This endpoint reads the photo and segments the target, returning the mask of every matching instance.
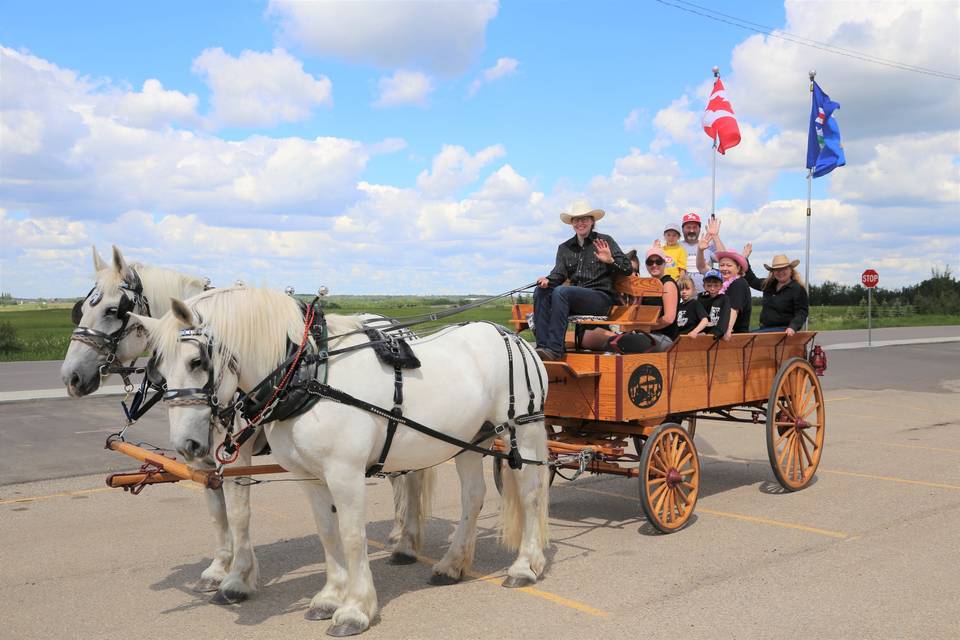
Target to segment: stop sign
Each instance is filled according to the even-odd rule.
[[[871,269],[867,269],[862,273],[861,280],[863,285],[868,288],[872,288],[876,287],[879,281],[879,276],[876,270]]]

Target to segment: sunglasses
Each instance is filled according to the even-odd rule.
[[[662,260],[658,259],[647,259],[644,263],[648,266],[657,266],[665,264],[666,263]]]

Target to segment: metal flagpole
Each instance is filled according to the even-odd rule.
[[[810,271],[810,246],[811,224],[812,188],[812,167],[808,171],[807,182],[808,200],[806,212],[806,234],[805,271],[805,281],[809,291],[810,283],[809,275]],[[816,72],[814,69],[809,72],[810,84],[810,92],[813,93],[813,83]]]
[[[717,143],[718,135],[715,134],[711,151],[712,151],[712,178],[711,201],[711,217],[715,217],[716,187],[717,155]],[[711,69],[716,80],[719,78],[719,67],[715,66]]]
[[[812,175],[813,169],[809,167],[807,178],[807,191],[808,199],[806,213],[805,262],[804,260],[805,272],[804,278],[808,293],[810,289],[810,247],[811,225],[812,193]],[[813,83],[816,72],[814,69],[809,72],[810,84],[810,92],[813,93]],[[804,330],[808,330],[809,324],[809,313],[804,325]]]

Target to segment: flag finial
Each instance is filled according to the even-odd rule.
[[[808,73],[810,80],[813,81],[815,77],[816,73],[816,70],[812,69],[808,72]]]
[[[712,69],[712,71],[715,77],[719,77],[719,71],[720,71],[718,66],[714,66]]]

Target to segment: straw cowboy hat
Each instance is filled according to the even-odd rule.
[[[788,257],[784,254],[777,254],[770,265],[764,263],[764,267],[769,271],[787,267],[796,268],[801,262],[797,259],[790,261]]]
[[[593,217],[595,222],[604,217],[605,211],[601,209],[593,209],[586,201],[582,200],[574,203],[568,207],[569,211],[560,214],[560,219],[566,224],[572,224],[572,219],[576,217],[589,216]]]

